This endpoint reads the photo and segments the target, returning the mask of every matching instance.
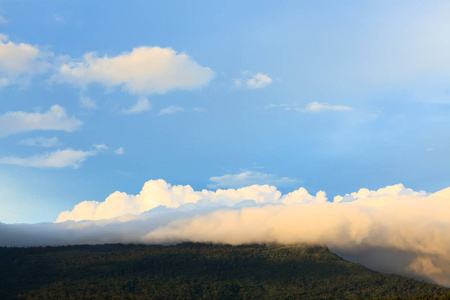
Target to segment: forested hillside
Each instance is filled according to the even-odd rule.
[[[234,246],[191,243],[185,243],[174,246],[120,245],[75,246],[28,248],[0,248],[0,299],[192,299],[196,298],[207,299],[320,299],[413,297],[417,296],[432,295],[447,299],[444,295],[450,291],[440,286],[413,280],[402,276],[381,274],[370,270],[358,264],[346,262],[322,246],[278,246],[256,245]]]

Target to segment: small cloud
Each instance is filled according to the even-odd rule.
[[[353,109],[352,107],[340,105],[330,105],[326,103],[313,102],[309,104],[302,110],[300,111],[307,112],[314,112],[316,113],[326,111],[348,111]]]
[[[50,108],[50,110],[44,113],[34,112],[36,113],[29,113],[21,111],[8,112],[0,116],[0,137],[18,133],[39,130],[57,130],[71,132],[79,128],[82,124],[82,122],[74,117],[69,117],[64,109],[60,105],[55,105]]]
[[[239,188],[256,184],[262,185],[289,186],[296,184],[300,182],[298,179],[286,177],[279,177],[273,174],[245,170],[238,174],[227,174],[222,176],[210,177],[209,180],[208,188]]]
[[[257,74],[252,74],[248,72],[242,72],[245,76],[245,78],[241,79],[234,79],[234,83],[235,87],[239,88],[241,87],[245,87],[250,89],[263,88],[267,86],[272,83],[273,80],[267,75],[260,72],[256,73]]]
[[[115,154],[120,155],[124,154],[125,152],[123,147],[120,147],[114,151]]]
[[[79,150],[74,150],[69,148],[62,150],[58,150],[54,152],[47,153],[40,155],[36,155],[29,157],[23,158],[14,156],[4,157],[0,157],[0,164],[4,164],[20,166],[26,167],[47,168],[60,168],[71,167],[75,169],[79,167],[89,156],[93,156],[99,154],[97,149],[85,151]]]
[[[22,145],[30,146],[47,147],[53,147],[61,145],[59,142],[57,137],[48,138],[41,136],[37,136],[39,137],[25,139],[19,142]]]
[[[84,87],[95,82],[107,88],[116,87],[121,87],[125,90],[134,95],[146,96],[153,94],[163,94],[169,91],[178,89],[185,90],[190,90],[202,87],[209,83],[214,76],[214,72],[210,69],[199,64],[185,53],[178,53],[171,48],[149,47],[138,47],[127,53],[124,53],[114,57],[100,57],[94,52],[85,54],[80,61],[70,59],[59,68],[58,72],[52,80],[62,82],[67,82],[77,86]]]
[[[169,106],[160,110],[160,113],[159,111],[158,116],[168,114],[172,114],[182,112],[184,112],[184,108],[174,105],[170,105],[172,106]]]
[[[138,99],[138,100],[135,105],[128,109],[123,109],[122,112],[123,114],[127,114],[127,115],[131,114],[135,114],[150,110],[152,107],[148,99],[143,97],[143,98]]]
[[[9,84],[18,83],[25,81],[32,75],[45,72],[50,68],[50,63],[47,61],[49,57],[53,56],[53,53],[40,50],[38,47],[23,43],[15,43],[9,40],[8,36],[0,33],[0,87],[3,87]]]
[[[98,106],[96,102],[89,97],[87,96],[80,96],[79,103],[81,107],[87,109],[91,110],[95,110],[98,109]]]
[[[427,148],[426,151],[429,151],[427,152],[432,151],[435,149],[431,148]]]
[[[106,145],[102,144],[94,144],[93,146],[96,150],[101,151],[109,149]]]

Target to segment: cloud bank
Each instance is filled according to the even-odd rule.
[[[95,83],[108,87],[113,87],[117,86],[121,87],[129,93],[144,96],[155,94],[162,94],[175,89],[189,90],[201,87],[205,85],[214,77],[214,73],[211,69],[201,66],[186,54],[182,53],[178,54],[170,48],[150,47],[138,47],[129,52],[113,57],[106,56],[102,57],[98,57],[96,53],[92,52],[85,55],[81,61],[71,61],[64,64],[60,67],[55,79],[59,81],[71,83],[77,86],[85,87],[90,84]]]
[[[8,112],[0,116],[0,137],[18,133],[39,130],[57,130],[71,132],[79,128],[82,124],[82,122],[74,117],[69,117],[63,107],[54,104],[47,112],[43,113],[38,112],[32,113],[24,112],[22,111]]]
[[[450,206],[450,187],[434,193],[411,190],[399,184],[376,190],[361,189],[357,192],[334,197],[333,201],[328,201],[325,192],[320,191],[315,195],[309,194],[303,187],[283,196],[273,185],[254,185],[239,189],[209,190],[196,191],[189,185],[171,185],[163,180],[149,180],[138,195],[115,192],[102,202],[90,201],[81,202],[71,210],[63,212],[59,215],[56,223],[0,225],[0,244],[8,246],[75,244],[88,243],[174,243],[185,241],[239,244],[248,243],[279,243],[283,244],[306,243],[326,244],[331,250],[348,259],[359,262],[375,270],[412,276],[450,286],[450,220],[448,213]]]

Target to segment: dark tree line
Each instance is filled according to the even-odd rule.
[[[383,298],[450,299],[449,289],[429,283],[416,281],[402,276],[382,274],[369,270],[361,265],[345,261],[322,246],[278,246],[256,245],[234,246],[191,243],[185,243],[173,246],[122,245],[118,244],[110,245],[16,248],[0,248],[0,299],[237,299],[322,299]]]

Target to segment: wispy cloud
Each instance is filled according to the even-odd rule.
[[[190,111],[199,113],[206,112],[206,109],[199,107],[195,107],[190,109],[192,110]]]
[[[8,23],[8,20],[6,18],[1,15],[0,16],[0,24],[4,24]]]
[[[95,110],[99,108],[96,102],[89,97],[87,96],[82,96],[84,95],[80,96],[79,102],[81,107],[87,109],[91,110]]]
[[[263,88],[267,86],[272,83],[273,80],[267,75],[260,72],[253,74],[247,71],[248,72],[243,72],[244,78],[234,79],[234,83],[236,87],[245,87],[251,89]]]
[[[189,90],[201,87],[207,84],[214,76],[214,72],[210,69],[200,65],[185,53],[178,54],[170,48],[150,47],[140,47],[134,49],[130,52],[113,57],[98,57],[96,53],[92,52],[85,55],[81,61],[69,61],[61,66],[58,73],[54,78],[56,81],[68,82],[78,86],[84,87],[92,83],[98,83],[106,87],[112,87],[117,86],[122,87],[130,93],[144,96],[154,94],[162,94],[175,89]]]
[[[36,112],[34,113],[23,112],[23,111],[8,112],[0,116],[0,137],[18,133],[39,130],[57,130],[71,132],[77,129],[82,125],[83,122],[74,117],[69,117],[64,109],[58,105],[53,105],[47,112],[43,113]]]
[[[114,151],[115,154],[120,155],[124,154],[125,152],[123,147],[120,147]]]
[[[25,167],[48,168],[63,168],[70,167],[75,169],[80,167],[80,166],[88,157],[97,155],[101,152],[109,149],[105,144],[94,144],[90,150],[82,151],[84,150],[76,150],[69,148],[61,150],[61,149],[55,151],[23,158],[15,156],[0,157],[0,164],[5,164]]]
[[[151,110],[152,107],[151,104],[147,98],[143,97],[139,99],[138,100],[132,107],[131,107],[127,109],[123,109],[122,112],[123,114],[127,114],[127,115],[140,113],[146,111]]]
[[[281,186],[291,186],[299,183],[300,181],[298,179],[286,177],[279,177],[275,175],[261,172],[256,172],[246,170],[242,172],[237,174],[227,174],[220,176],[210,177],[209,180],[208,188],[238,188],[255,184],[262,185],[266,184],[270,185]]]
[[[340,105],[330,105],[326,103],[313,102],[309,104],[301,111],[308,112],[315,112],[315,113],[327,111],[348,111],[353,109],[352,107]]]
[[[29,157],[23,158],[14,156],[4,157],[0,157],[0,164],[4,164],[20,166],[26,167],[49,168],[63,168],[67,167],[78,168],[82,162],[84,162],[89,156],[93,156],[97,154],[99,150],[90,150],[86,151],[78,150],[74,150],[69,148],[62,150],[58,150],[54,152],[47,153],[40,155],[36,155]]]
[[[29,138],[20,141],[21,146],[22,145],[30,146],[47,147],[53,147],[61,145],[59,142],[57,137],[48,138],[41,136],[37,136],[39,137]]]
[[[173,114],[182,112],[186,111],[182,107],[174,105],[170,105],[172,106],[169,106],[160,110],[161,111],[157,114],[160,116],[162,115]]]
[[[312,102],[302,109],[297,103],[291,104],[271,104],[264,106],[264,109],[281,109],[287,111],[293,111],[309,113],[318,113],[326,111],[348,111],[353,110],[353,107],[341,105],[330,105],[326,103]]]

